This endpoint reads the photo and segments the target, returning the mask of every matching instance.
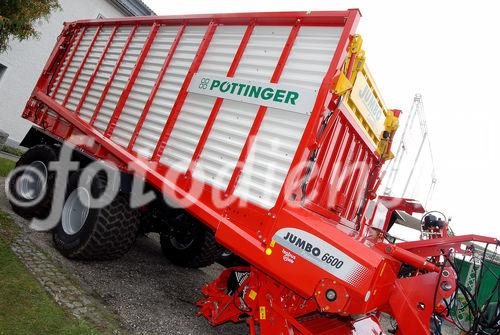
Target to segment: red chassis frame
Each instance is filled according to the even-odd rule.
[[[355,151],[372,165],[360,174],[377,178],[383,161],[358,124],[346,110],[337,106],[340,97],[331,90],[342,72],[350,42],[360,18],[359,10],[334,12],[299,12],[228,14],[95,20],[66,24],[22,115],[62,140],[72,142],[78,134],[92,138],[88,145],[79,145],[80,149],[100,159],[115,163],[122,169],[145,177],[148,182],[184,206],[194,215],[213,229],[219,242],[250,262],[251,267],[225,270],[218,279],[203,289],[206,299],[200,301],[200,312],[213,324],[246,319],[253,335],[258,322],[261,334],[377,334],[381,332],[375,312],[385,311],[393,315],[399,323],[399,333],[406,335],[429,334],[429,322],[436,301],[449,297],[451,293],[438,289],[435,302],[430,293],[443,281],[452,279],[439,276],[440,269],[410,248],[383,243],[383,235],[371,233],[369,225],[360,230],[351,220],[356,213],[354,204],[341,215],[319,207],[312,201],[304,204],[295,199],[301,189],[293,183],[307,175],[304,167],[298,176],[288,175],[274,207],[268,211],[251,204],[242,209],[232,192],[252,140],[248,138],[228,190],[219,190],[193,179],[190,174],[219,107],[220,99],[214,106],[207,126],[186,175],[176,172],[158,161],[183,102],[190,79],[200,64],[217,24],[241,24],[249,26],[228,74],[232,76],[245,47],[254,25],[323,25],[344,27],[339,44],[318,94],[317,100],[291,165],[291,171],[307,162],[313,151],[320,148],[325,136],[317,138],[319,128],[329,112],[342,119],[357,144]],[[107,130],[103,134],[92,126],[99,109],[95,111],[89,125],[78,116],[81,100],[75,113],[53,99],[61,82],[56,83],[51,97],[48,93],[58,72],[64,74],[63,61],[71,43],[80,43],[76,32],[97,25],[99,31],[103,26],[134,26],[111,77],[113,77],[137,26],[146,25],[151,26],[150,34],[127,85],[132,86],[160,24],[181,25],[205,24],[210,26],[198,53],[193,62],[151,161],[131,150],[142,120],[138,125],[127,148],[112,142],[110,136],[127,97],[127,89],[119,101]],[[340,279],[275,242],[273,238],[279,230],[286,227],[301,230],[319,238],[354,260],[366,270],[354,285]],[[236,293],[228,295],[226,291],[228,277],[235,271],[249,272]],[[278,80],[297,32],[293,28],[272,80]],[[404,262],[423,270],[421,275],[409,278],[398,278],[399,269]],[[345,193],[356,194],[356,199],[362,199],[362,185],[345,185]],[[258,130],[266,108],[260,108],[252,128],[253,134]],[[172,56],[171,52],[167,57],[151,94],[150,101]],[[213,194],[227,201],[228,206],[220,210],[213,203]],[[307,190],[328,187],[318,178],[312,180]],[[295,256],[293,265],[282,260],[286,252]],[[204,192],[196,198],[189,193],[195,185]],[[379,183],[366,182],[371,196]],[[320,151],[317,166],[330,157]],[[335,299],[327,299],[325,293],[334,291]],[[140,120],[149,112],[146,107]],[[181,29],[172,50],[182,34]],[[83,60],[78,73],[83,69]]]

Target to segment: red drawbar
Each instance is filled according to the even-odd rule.
[[[197,146],[193,154],[191,162],[187,171],[187,174],[191,174],[194,169],[204,147],[214,123],[223,101],[223,98],[218,97],[215,102],[205,126],[201,135]],[[255,26],[255,23],[251,23],[247,28],[238,48],[231,65],[227,73],[227,77],[233,77],[239,64]]]
[[[188,93],[187,90],[193,76],[196,72],[201,64],[202,61],[217,27],[217,24],[213,21],[211,21],[208,27],[204,37],[200,45],[198,52],[195,57],[187,74],[170,114],[158,141],[151,159],[153,161],[158,161],[162,154],[173,128]]]
[[[159,74],[146,103],[143,111],[139,119],[135,129],[133,133],[128,146],[128,150],[132,150],[136,140],[151,106],[155,96],[159,88],[166,71],[169,65],[177,47],[186,27],[185,24],[180,27],[178,32],[171,46],[160,71]]]
[[[115,127],[119,117],[126,103],[127,99],[140,71],[145,59],[154,40],[157,32],[160,26],[159,24],[154,24],[151,29],[150,33],[147,39],[132,71],[130,75],[129,80],[123,91],[121,96],[113,113],[111,117],[107,128],[104,134],[106,137],[110,137]]]
[[[116,75],[125,55],[138,27],[134,26],[129,34],[128,38],[117,61],[110,77],[106,84],[104,89],[98,102],[89,124],[92,125],[95,121],[104,101],[105,98]]]
[[[264,117],[267,110],[267,106],[260,106],[240,155],[236,166],[226,190],[226,195],[231,195],[236,187],[237,182],[247,158]],[[272,77],[271,79],[271,83],[276,83],[278,82],[288,58],[297,35],[300,28],[300,23],[298,20],[293,27],[290,33]]]

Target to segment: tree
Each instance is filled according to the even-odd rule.
[[[0,0],[0,53],[1,53],[7,50],[9,41],[11,37],[17,38],[19,41],[34,37],[38,37],[39,33],[33,25],[41,19],[47,19],[52,11],[60,8],[58,0]]]

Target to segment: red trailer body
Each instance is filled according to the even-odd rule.
[[[80,21],[66,24],[23,113],[24,117],[62,141],[72,142],[77,135],[87,135],[95,143],[80,146],[81,150],[98,159],[114,163],[124,171],[141,175],[167,197],[180,204],[215,232],[218,242],[250,263],[241,295],[248,309],[242,312],[223,291],[229,272],[203,290],[208,298],[200,303],[202,312],[214,325],[228,320],[239,321],[242,314],[249,315],[250,330],[255,334],[255,322],[260,323],[260,334],[364,334],[381,331],[373,311],[387,311],[398,319],[400,334],[429,334],[429,322],[435,302],[450,295],[439,286],[443,279],[437,266],[427,262],[424,257],[384,242],[383,227],[371,227],[371,216],[364,209],[378,187],[380,167],[390,155],[390,142],[397,125],[397,112],[386,108],[366,67],[359,40],[355,33],[360,14],[358,10],[333,12],[301,12],[226,14],[115,19]],[[230,137],[221,142],[216,133],[243,104],[256,107],[251,112],[238,114],[238,120],[248,118],[242,131],[230,125],[235,136],[241,137],[233,153]],[[349,94],[359,83],[358,76],[369,89],[371,107],[379,119],[371,120]],[[214,151],[232,164],[219,180],[210,176],[210,155]],[[274,159],[280,173],[273,181],[259,182],[267,175],[256,168]],[[419,268],[423,274],[412,278],[397,278],[403,262]],[[309,96],[306,110],[272,104],[303,103],[297,96]],[[261,94],[258,101],[245,93],[260,85],[273,97]],[[273,134],[287,145],[274,150],[270,143]],[[207,101],[204,84],[220,91]],[[404,203],[409,213],[423,209]],[[315,70],[314,89],[306,82]],[[332,44],[328,44],[334,31],[339,34]],[[197,171],[200,167],[208,169],[205,176]],[[437,286],[436,296],[428,295]],[[267,70],[267,81],[260,77]]]

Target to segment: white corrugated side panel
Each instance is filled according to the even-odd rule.
[[[73,39],[69,48],[69,50],[66,54],[63,62],[59,69],[59,70],[56,76],[53,80],[52,85],[50,88],[50,95],[52,95],[61,77],[63,71],[66,66],[73,51],[76,45],[76,42],[83,30],[79,30],[76,34],[75,38]]]
[[[110,77],[118,59],[125,45],[132,28],[130,27],[122,27],[117,30],[101,64],[97,72],[94,80],[89,90],[86,98],[79,113],[80,117],[89,122],[94,112],[103,91]]]
[[[100,109],[94,124],[94,127],[103,132],[106,130],[110,119],[116,107],[116,105],[129,79],[131,73],[136,63],[138,57],[151,30],[151,27],[138,27],[132,40],[128,47],[125,55],[119,67],[116,75],[103,102],[101,109]]]
[[[181,111],[170,136],[160,161],[182,172],[186,171],[189,165],[201,135],[216,99],[215,97],[193,93],[189,93],[184,103]],[[216,30],[198,71],[211,74],[225,76],[231,65],[246,28],[246,26],[220,26]]]
[[[134,150],[149,158],[154,150],[182,85],[188,71],[197,52],[202,39],[207,29],[207,26],[187,26],[180,40],[154,99],[150,109],[146,117],[135,144]]]
[[[218,114],[194,172],[194,177],[225,190],[228,184],[256,114],[260,106],[225,99]],[[276,66],[292,27],[266,26],[256,26],[253,32],[234,76],[236,78],[265,82],[269,82]]]
[[[127,147],[133,132],[144,109],[145,105],[159,74],[163,64],[180,27],[178,26],[162,26],[158,31],[146,57],[128,97],[124,107],[121,113],[111,138],[120,145]]]
[[[101,29],[93,46],[85,62],[85,63],[68,100],[66,106],[70,111],[75,111],[78,105],[91,76],[95,69],[99,59],[101,56],[105,46],[108,41],[112,31],[112,27],[106,27]]]
[[[92,27],[87,29],[84,35],[79,44],[72,60],[65,74],[55,97],[55,100],[61,103],[63,102],[65,98],[71,84],[75,76],[78,69],[79,68],[97,29],[96,27]]]
[[[305,127],[310,115],[272,108],[268,108],[244,167],[235,190],[235,195],[266,208],[271,208],[275,203],[289,169]],[[317,92],[336,50],[342,29],[334,27],[301,27],[283,71],[279,83],[313,89]]]

